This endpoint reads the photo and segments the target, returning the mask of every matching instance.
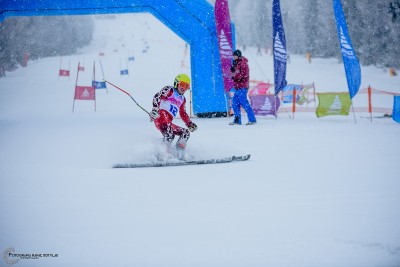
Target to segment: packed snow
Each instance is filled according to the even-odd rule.
[[[125,94],[108,85],[106,90],[97,90],[96,112],[93,101],[76,101],[72,112],[78,61],[86,70],[79,73],[78,85],[90,85],[94,61],[96,80],[106,79],[127,91],[147,110],[151,109],[153,95],[165,85],[171,85],[177,73],[190,73],[190,52],[185,49],[185,42],[149,14],[130,15],[118,15],[116,19],[95,19],[96,29],[93,42],[75,55],[29,61],[27,68],[20,68],[0,79],[0,205],[1,219],[0,250],[6,252],[12,247],[14,254],[43,254],[35,259],[16,257],[15,266],[241,266],[308,267],[396,267],[400,266],[400,184],[399,143],[400,125],[389,118],[369,120],[365,113],[317,118],[313,112],[292,114],[288,111],[279,113],[277,118],[257,116],[258,124],[250,126],[228,126],[232,118],[192,119],[199,126],[188,142],[187,153],[198,160],[236,155],[251,154],[250,161],[211,165],[132,169],[112,169],[112,164],[153,161],[161,136],[145,113]],[[347,92],[347,86],[343,65],[336,59],[313,59],[309,64],[304,55],[292,55],[287,71],[288,83],[315,83],[316,92]],[[390,92],[400,92],[400,77],[390,77],[384,69],[362,66],[362,88],[371,87]],[[252,47],[242,51],[249,60],[251,79],[273,82],[272,56],[264,52],[260,57]],[[376,104],[389,109],[393,106],[393,96],[381,96]],[[356,106],[367,106],[366,96],[358,95],[353,99]],[[71,78],[58,76],[59,67],[71,69]],[[120,69],[129,68],[129,75],[121,76]],[[3,259],[0,266],[8,266]],[[127,61],[132,55],[135,61]],[[175,123],[183,125],[178,118]]]

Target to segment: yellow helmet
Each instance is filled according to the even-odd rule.
[[[175,78],[174,83],[174,87],[177,88],[179,83],[183,82],[184,83],[188,85],[189,88],[190,86],[190,79],[188,75],[184,74],[178,74]]]

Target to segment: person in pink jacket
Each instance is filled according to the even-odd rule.
[[[240,50],[236,50],[233,54],[234,61],[231,67],[232,74],[232,78],[234,82],[235,91],[232,102],[232,106],[234,113],[234,121],[228,124],[233,125],[241,125],[241,112],[240,107],[242,106],[247,113],[248,121],[245,125],[252,125],[256,123],[256,118],[253,110],[247,98],[248,91],[249,85],[249,69],[248,62],[247,58],[243,57]]]

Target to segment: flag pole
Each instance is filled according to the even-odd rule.
[[[74,96],[73,107],[72,112],[74,112],[74,107],[76,95],[76,90],[78,78],[79,74],[80,62],[78,62],[77,74],[75,86],[75,92]]]
[[[357,123],[356,120],[356,118],[354,108],[353,103],[351,104],[352,108],[353,114],[355,125]]]
[[[370,85],[368,88],[368,110],[370,114],[370,120],[372,123],[372,94],[371,90],[372,92]]]
[[[290,111],[289,113],[284,105],[283,96],[283,91],[279,92],[281,93],[281,101],[282,105],[281,105],[283,109],[288,115],[291,120],[292,118],[290,114]]]
[[[316,106],[316,95],[315,84],[313,81],[313,87],[314,93],[313,91],[314,99],[314,105],[315,111],[317,107]]]
[[[229,118],[230,111],[229,104],[229,96],[226,96],[229,94],[229,90],[228,92],[224,90],[224,95],[226,107],[227,117]]]
[[[103,78],[104,81],[106,78],[104,74],[103,66],[102,65],[102,61],[100,60],[99,59],[102,74]],[[108,95],[108,90],[106,86],[106,92]]]
[[[294,121],[296,106],[296,90],[295,86],[293,90],[292,101],[292,107],[293,119]]]
[[[96,81],[95,74],[95,61],[93,61],[93,71],[92,84],[94,95],[94,107],[96,113],[96,86],[94,84],[95,79]]]

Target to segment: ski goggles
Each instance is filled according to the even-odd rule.
[[[178,86],[181,88],[185,90],[188,90],[190,88],[190,84],[187,83],[183,81],[179,81],[181,82],[178,82]]]

